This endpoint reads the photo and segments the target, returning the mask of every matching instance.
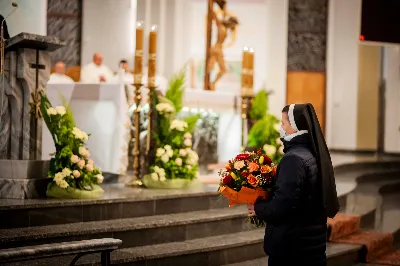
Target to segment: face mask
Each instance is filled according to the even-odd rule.
[[[279,130],[280,136],[281,138],[285,138],[283,137],[287,136],[287,134],[283,128],[282,129],[282,125]]]

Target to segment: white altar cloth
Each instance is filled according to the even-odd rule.
[[[130,133],[131,123],[129,118],[128,109],[124,85],[120,84],[84,84],[77,83],[73,84],[47,84],[47,95],[53,106],[61,105],[62,101],[60,96],[60,92],[62,93],[70,105],[77,127],[90,134],[87,146],[96,165],[104,172],[119,174],[125,174],[128,164],[128,150],[130,138]],[[55,152],[54,144],[50,134],[44,123],[42,146],[42,158],[46,160],[50,159],[49,154]]]

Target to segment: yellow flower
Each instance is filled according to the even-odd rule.
[[[264,158],[262,155],[259,159],[259,164],[263,164],[264,160]]]
[[[237,180],[238,178],[236,174],[232,172],[230,172],[230,174],[234,180]]]

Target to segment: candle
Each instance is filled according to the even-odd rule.
[[[157,42],[157,26],[153,25],[150,32],[149,37],[149,49],[148,70],[148,87],[153,89],[156,85],[156,62]]]
[[[247,76],[248,62],[249,56],[248,58],[249,53],[249,49],[248,47],[244,47],[243,49],[242,60],[242,88],[248,87],[247,86]]]
[[[141,84],[142,82],[142,71],[143,51],[143,22],[137,22],[136,27],[136,41],[135,56],[135,60],[134,58],[135,63],[134,74],[135,72],[134,79],[134,84]]]
[[[254,49],[250,48],[249,51],[249,60],[248,64],[249,64],[248,70],[249,68],[248,79],[249,79],[248,86],[251,90],[253,90],[254,74],[253,76],[254,64]]]

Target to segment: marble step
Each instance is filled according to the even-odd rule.
[[[357,261],[358,257],[358,252],[360,251],[361,247],[357,245],[338,244],[334,244],[328,243],[326,252],[327,256],[327,266],[352,266]],[[257,259],[223,265],[226,266],[268,266],[268,257],[262,257]]]
[[[181,241],[224,234],[251,230],[256,227],[247,222],[247,211],[245,206],[235,206],[235,207],[183,213],[142,217],[123,219],[69,224],[44,226],[8,229],[0,229],[0,248],[7,248],[52,243],[57,243],[69,241],[84,240],[96,238],[114,238],[123,240],[122,248],[140,246],[171,242]]]
[[[203,265],[212,266],[242,263],[237,265],[246,265],[257,266],[257,264],[245,264],[251,261],[265,261],[265,254],[262,247],[263,243],[264,229],[256,229],[246,232],[242,232],[189,240],[185,241],[120,249],[111,253],[112,265],[159,266],[172,266]],[[328,244],[327,250],[329,265],[334,266],[341,266],[353,265],[357,259],[361,246],[354,245]],[[16,263],[9,266],[19,266],[68,265],[72,257],[68,256],[57,259],[50,259],[33,261],[22,263]],[[82,266],[95,265],[99,265],[99,255],[87,255],[76,264]],[[330,262],[340,262],[343,264],[333,264]]]
[[[81,222],[98,221],[119,219],[187,212],[223,208],[229,205],[228,201],[217,193],[216,188],[212,186],[205,186],[201,188],[192,190],[155,190],[132,188],[125,188],[121,183],[118,187],[111,185],[104,185],[105,194],[103,199],[89,200],[60,200],[48,199],[26,200],[0,200],[0,229],[28,227],[62,224]]]

